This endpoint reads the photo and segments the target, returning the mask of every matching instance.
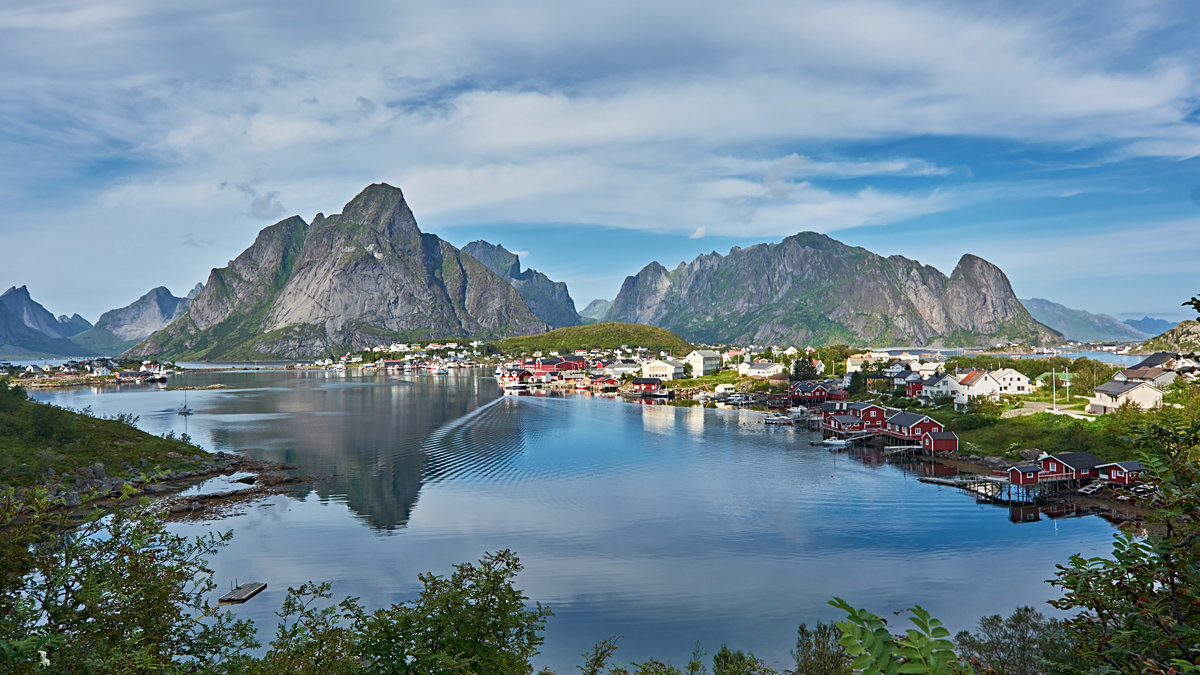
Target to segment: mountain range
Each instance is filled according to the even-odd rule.
[[[655,261],[633,276],[627,277],[604,320],[649,324],[667,329],[692,342],[816,345],[839,343],[873,345],[973,346],[1009,343],[1038,344],[1060,340],[1052,330],[1034,320],[1014,294],[1002,270],[975,255],[963,255],[949,278],[934,267],[897,255],[885,257],[814,232],[803,232],[778,242],[733,249],[726,255],[712,252],[669,270]]]
[[[386,341],[455,336],[497,337],[538,333],[549,327],[532,312],[515,287],[479,261],[432,234],[421,233],[400,189],[384,184],[368,186],[336,215],[317,214],[310,225],[297,215],[263,229],[253,244],[225,267],[214,270],[183,316],[132,349],[129,354],[212,360],[280,357],[297,358],[377,345]]]
[[[1128,342],[1140,342],[1150,337],[1151,334],[1143,332],[1126,323],[1104,314],[1094,314],[1083,310],[1073,309],[1045,299],[1031,298],[1020,300],[1035,319],[1061,333],[1066,339],[1080,342],[1105,341]]]
[[[26,288],[12,288],[0,298],[0,355],[30,356],[112,354],[128,348],[128,355],[209,360],[311,357],[393,341],[447,337],[495,338],[539,333],[549,329],[603,321],[649,324],[675,332],[691,342],[962,346],[1057,342],[1063,333],[1075,339],[1116,339],[1122,323],[1038,299],[1018,301],[1003,271],[980,257],[964,254],[950,275],[899,255],[884,257],[813,232],[803,232],[776,242],[703,255],[669,270],[656,261],[626,279],[614,300],[595,300],[578,313],[565,284],[522,266],[518,255],[497,244],[474,240],[460,250],[435,235],[421,232],[398,187],[370,185],[333,216],[316,215],[310,224],[297,215],[260,230],[253,244],[182,299],[156,287],[127,307],[105,312],[94,327],[78,315],[57,318],[32,301]]]
[[[1175,327],[1178,323],[1161,319],[1145,316],[1141,319],[1128,319],[1122,322],[1139,331],[1151,335],[1159,335],[1168,331]]]
[[[174,297],[166,287],[156,287],[128,306],[104,312],[94,326],[80,315],[55,317],[31,296],[26,286],[11,288],[0,296],[0,358],[82,357],[120,354],[164,327],[186,310],[191,299],[202,288],[198,284],[187,297]]]

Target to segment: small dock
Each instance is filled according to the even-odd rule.
[[[242,603],[247,601],[259,593],[267,587],[267,584],[263,582],[252,582],[250,583],[242,584],[222,596],[218,600],[219,603]]]

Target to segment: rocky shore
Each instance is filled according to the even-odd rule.
[[[109,477],[104,464],[96,463],[62,475],[49,474],[43,488],[65,508],[74,509],[86,503],[101,502],[128,495],[150,497],[157,507],[171,514],[193,513],[202,510],[211,502],[239,501],[283,490],[301,483],[311,482],[311,478],[297,476],[292,473],[297,466],[249,458],[223,452],[210,455],[176,456],[177,459],[191,460],[197,468],[184,470],[138,473],[129,478]],[[179,495],[184,491],[211,478],[243,474],[235,481],[240,487],[218,492]],[[123,462],[122,467],[132,475],[137,471],[131,462]]]

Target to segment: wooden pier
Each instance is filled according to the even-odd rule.
[[[255,596],[267,587],[267,584],[263,582],[249,582],[251,583],[242,584],[222,596],[218,600],[219,603],[243,603]]]

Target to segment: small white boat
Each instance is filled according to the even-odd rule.
[[[844,446],[848,444],[848,441],[844,439],[829,438],[823,440],[822,443],[823,445],[834,446]]]
[[[524,383],[518,382],[509,382],[504,385],[504,389],[508,391],[521,391],[528,390],[528,385]]]
[[[765,424],[771,424],[775,425],[784,424],[788,425],[792,424],[792,417],[778,413],[771,413],[773,414],[766,415],[763,420]]]

